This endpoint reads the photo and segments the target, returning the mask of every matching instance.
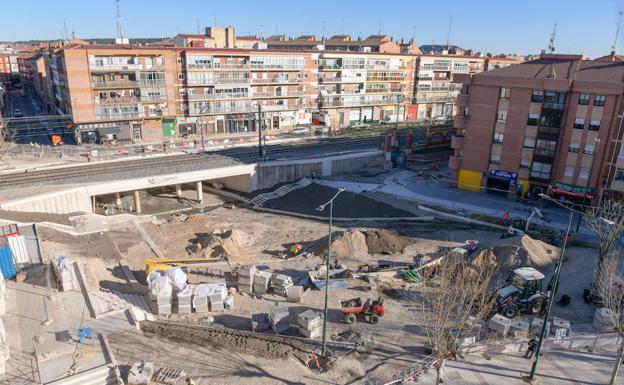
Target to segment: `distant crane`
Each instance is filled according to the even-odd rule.
[[[447,33],[446,42],[446,49],[449,50],[450,37],[452,24],[453,20],[453,14],[449,14],[449,21]]]
[[[127,43],[127,41],[124,37],[122,25],[121,20],[120,4],[120,0],[115,0],[116,6],[116,42],[118,44],[122,44]]]
[[[555,23],[553,29],[553,31],[549,40],[548,51],[550,53],[554,53],[555,51],[555,42],[557,26],[557,23]]]
[[[612,48],[613,55],[614,54],[615,54],[617,50],[617,43],[620,30],[621,26],[622,18],[622,14],[623,16],[624,12],[620,11],[618,15],[617,29],[616,30],[614,41]]]

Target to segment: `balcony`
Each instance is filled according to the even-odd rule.
[[[238,105],[234,106],[215,106],[208,104],[202,107],[197,107],[191,106],[189,110],[189,114],[192,115],[218,114],[241,113],[248,113],[255,112],[251,104]]]
[[[253,63],[248,66],[252,69],[265,70],[303,70],[305,65],[304,63],[298,64],[273,64],[257,63]]]
[[[287,78],[279,76],[275,76],[269,79],[252,79],[252,83],[255,84],[275,84],[294,83],[298,83],[303,81],[301,79],[293,78]]]
[[[456,135],[451,138],[451,148],[455,150],[459,150],[463,149],[464,145],[464,136]]]
[[[186,63],[186,69],[195,70],[247,70],[251,67],[246,63],[226,64],[216,63]]]
[[[342,80],[342,78],[337,76],[335,77],[323,76],[318,78],[319,83],[324,83],[341,82]]]
[[[136,96],[127,97],[105,98],[101,98],[97,97],[94,99],[95,104],[118,104],[129,103],[152,102],[161,102],[167,100],[167,95],[146,95],[138,97]]]
[[[456,104],[459,107],[466,107],[468,106],[470,94],[460,93],[457,95]]]
[[[455,102],[456,98],[454,96],[442,95],[420,95],[415,98],[415,103],[450,103]],[[421,92],[420,90],[419,93]]]
[[[162,86],[166,84],[166,79],[145,79],[141,80],[128,80],[103,82],[99,81],[92,81],[92,88],[104,88],[108,89],[113,88],[144,87],[155,86]]]
[[[251,97],[254,98],[278,98],[299,97],[304,95],[306,94],[302,91],[290,91],[286,92],[256,92],[252,93]]]
[[[401,76],[367,76],[366,80],[369,82],[400,82],[405,80],[405,75]]]
[[[132,63],[126,64],[106,64],[89,62],[89,66],[91,71],[135,71],[139,70],[154,71],[164,71],[164,64],[136,64]]]
[[[145,117],[142,110],[137,111],[129,112],[124,112],[112,113],[114,112],[106,113],[96,113],[96,120],[102,121],[113,120],[137,119]]]
[[[262,110],[265,111],[280,111],[292,109],[296,109],[297,107],[296,106],[290,107],[286,104],[268,104],[266,105],[262,105]]]
[[[451,64],[446,65],[442,65],[438,64],[437,65],[424,63],[426,64],[421,64],[420,70],[424,70],[443,71],[451,71]]]
[[[461,156],[449,156],[449,169],[454,170],[459,170],[461,167],[461,165],[463,157]]]
[[[468,117],[468,115],[456,115],[454,119],[454,127],[458,129],[465,129],[467,125]]]

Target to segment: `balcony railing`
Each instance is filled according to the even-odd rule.
[[[224,113],[249,113],[254,111],[252,104],[244,104],[246,105],[228,106],[219,106],[207,105],[203,107],[197,107],[191,106],[189,109],[189,114],[192,115],[215,114]]]
[[[145,96],[135,97],[137,96],[129,97],[105,98],[101,98],[97,97],[94,99],[95,104],[116,104],[127,103],[150,102],[158,102],[167,100],[167,95],[143,95]]]
[[[298,83],[303,81],[300,79],[292,78],[276,77],[272,77],[274,78],[266,79],[252,79],[252,83],[254,84],[258,84],[277,83],[277,84],[284,83]]]
[[[405,76],[367,76],[367,81],[372,82],[383,82],[400,81],[404,81],[406,77]]]
[[[436,65],[432,64],[421,64],[421,69],[428,70],[450,71],[451,69],[451,64],[445,65],[439,65],[441,64]]]
[[[252,69],[271,70],[281,70],[279,69],[288,70],[301,70],[304,68],[304,64],[281,64],[251,63],[249,67]]]
[[[132,112],[106,113],[100,113],[96,112],[96,120],[112,120],[135,119],[142,118],[145,116],[142,110]]]
[[[142,80],[133,80],[111,81],[92,81],[92,88],[113,88],[132,87],[155,86],[160,86],[165,85],[166,79],[144,79]]]
[[[565,103],[546,102],[544,102],[542,106],[542,108],[546,109],[559,110],[563,110],[565,107]]]
[[[266,98],[277,97],[275,98],[284,97],[296,97],[303,96],[305,93],[302,91],[289,91],[287,92],[256,92],[251,94],[252,99],[253,98]]]
[[[193,69],[216,70],[231,70],[236,69],[243,70],[247,70],[251,67],[246,63],[226,64],[218,63],[187,63],[186,66],[187,69]]]
[[[383,98],[368,98],[364,97],[357,99],[326,98],[321,101],[321,107],[338,107],[342,106],[344,107],[357,106],[380,105],[384,105],[395,104],[402,100],[399,95],[389,95]]]
[[[442,95],[420,95],[415,98],[415,103],[431,103],[438,102],[443,103],[454,102],[456,101],[456,97],[452,96]]]
[[[101,64],[90,62],[89,64],[90,70],[120,70],[124,71],[145,70],[151,71],[158,70],[164,70],[164,64],[105,64]]]
[[[251,96],[247,93],[213,93],[209,94],[192,94],[194,95],[187,94],[186,97],[189,100],[212,100],[235,99],[241,99],[248,98]]]
[[[188,79],[187,82],[188,85],[219,85],[240,84],[250,84],[250,78],[213,78],[209,79],[201,78],[199,79]]]

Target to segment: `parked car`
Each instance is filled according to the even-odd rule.
[[[16,117],[23,117],[23,113],[20,108],[15,108],[13,111],[13,116]]]
[[[297,126],[296,128],[290,131],[290,134],[295,135],[306,135],[310,133],[310,129],[308,127],[304,126]]]

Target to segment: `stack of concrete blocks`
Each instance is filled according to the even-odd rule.
[[[569,321],[558,317],[553,317],[552,322],[552,327],[550,331],[553,335],[557,335],[561,337],[562,338],[568,337],[570,333],[571,326]]]
[[[74,265],[64,256],[55,256],[51,258],[51,263],[54,275],[60,291],[67,291],[77,289],[79,288],[79,286],[74,269]]]
[[[531,332],[538,336],[540,335],[543,325],[544,320],[541,318],[536,318],[538,317],[531,319],[530,330]],[[551,327],[551,323],[549,320],[546,325],[546,330],[545,335],[547,336],[549,333]]]
[[[466,332],[466,338],[470,338],[474,337],[474,340],[477,341],[481,339],[482,331],[485,326],[485,322],[482,320],[478,320],[473,316],[469,316],[466,322],[467,327],[468,326],[472,328]]]
[[[306,338],[317,339],[322,335],[323,323],[323,317],[318,313],[314,311],[309,309],[297,315],[297,324],[299,332]]]
[[[257,332],[265,332],[269,330],[271,322],[270,319],[270,315],[267,313],[254,313],[251,317],[252,331]]]
[[[198,284],[195,288],[194,294],[192,299],[193,309],[198,313],[204,313],[209,311],[208,295],[209,289],[209,284]]]
[[[176,301],[177,305],[177,312],[187,314],[192,312],[192,305],[193,285],[186,285],[185,287],[177,292],[175,296]]]
[[[270,323],[271,329],[275,334],[279,334],[283,333],[290,327],[290,323],[289,314],[288,308],[275,307],[271,310],[270,317]]]
[[[170,278],[164,275],[161,275],[148,278],[150,292],[149,293],[149,298],[154,306],[157,314],[162,315],[169,315],[172,311],[172,287]]]
[[[275,274],[271,279],[270,284],[273,292],[283,297],[287,297],[287,291],[290,286],[293,286],[293,282],[291,277],[286,275],[280,274]]]
[[[248,294],[252,294],[253,292],[254,277],[256,273],[256,269],[255,265],[244,265],[239,268],[238,288],[239,292]]]
[[[272,273],[265,271],[257,271],[254,276],[253,281],[253,292],[259,295],[263,295],[268,291],[270,282],[272,277]]]
[[[224,302],[227,296],[227,288],[225,283],[217,283],[215,284],[209,284],[208,301],[209,299],[210,309],[212,311],[224,311]]]
[[[511,334],[514,339],[526,339],[528,336],[530,328],[530,324],[527,322],[520,320],[511,320],[510,328]]]
[[[303,286],[293,285],[294,286],[289,286],[287,289],[287,300],[290,302],[302,302],[303,297],[304,293],[304,289]]]
[[[611,315],[611,311],[607,308],[598,308],[595,312],[593,320],[593,326],[595,330],[599,333],[609,333],[614,331],[613,323]]]
[[[488,328],[493,331],[500,335],[503,339],[506,337],[509,331],[511,324],[511,320],[499,314],[495,314],[488,322]]]

